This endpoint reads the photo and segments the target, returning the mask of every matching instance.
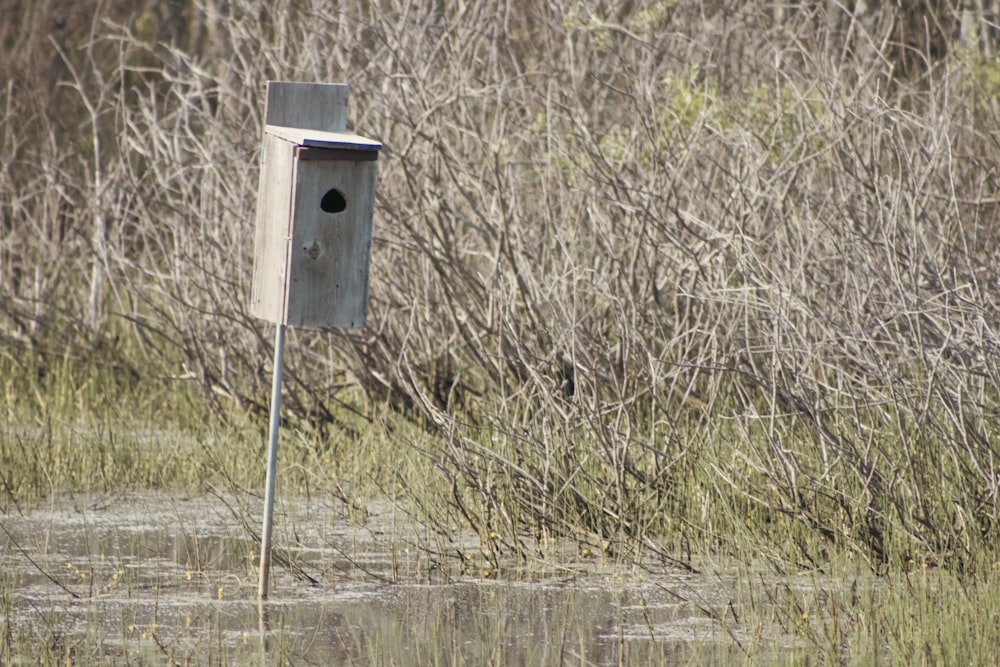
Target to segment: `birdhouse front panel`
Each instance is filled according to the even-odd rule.
[[[285,323],[294,326],[335,327],[353,328],[364,326],[366,314],[377,152],[298,146],[296,150],[296,171],[294,187],[293,222],[290,238],[288,299],[285,310]]]

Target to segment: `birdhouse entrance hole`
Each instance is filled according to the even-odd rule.
[[[338,213],[344,211],[347,207],[347,202],[345,196],[340,190],[334,188],[327,191],[322,198],[320,203],[320,207],[324,212],[331,213]]]

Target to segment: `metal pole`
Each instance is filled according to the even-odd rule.
[[[261,542],[259,585],[258,593],[261,600],[267,599],[268,594],[272,521],[276,470],[278,434],[280,420],[280,403],[283,342],[285,325],[278,323],[276,332],[271,405],[270,413],[268,461]]]

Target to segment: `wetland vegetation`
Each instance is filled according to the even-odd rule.
[[[996,2],[945,0],[886,3],[697,0],[414,2],[191,0],[166,2],[2,0],[0,35],[0,411],[0,663],[160,661],[218,663],[256,657],[364,663],[600,664],[698,661],[995,664],[1000,660],[1000,474],[997,470],[1000,361],[1000,69]],[[381,141],[368,326],[357,331],[288,331],[279,476],[280,595],[267,630],[257,634],[252,558],[262,486],[273,330],[247,312],[264,85],[270,79],[349,82],[352,129]],[[405,585],[425,585],[479,612],[458,619],[446,604],[414,601]],[[156,516],[149,534],[89,523],[136,510]],[[301,624],[349,608],[382,630]],[[552,643],[541,648],[513,618],[516,607],[534,609]],[[575,608],[615,610],[607,623],[565,612]],[[523,595],[525,581],[551,596],[546,604]],[[229,521],[184,532],[205,515]],[[419,634],[405,624],[416,613],[428,624]],[[388,610],[381,618],[350,599]]]

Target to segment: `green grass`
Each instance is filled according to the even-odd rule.
[[[218,489],[229,491],[262,488],[266,459],[266,419],[236,410],[222,416],[200,401],[195,387],[182,381],[122,382],[118,371],[98,358],[91,363],[62,359],[42,366],[29,354],[17,362],[0,357],[6,407],[0,431],[0,467],[5,500],[23,503],[64,492],[84,493],[142,489],[160,489],[194,492]],[[367,497],[379,489],[391,489],[411,458],[408,448],[391,446],[390,424],[405,421],[391,416],[366,416],[346,411],[337,425],[318,430],[290,415],[279,435],[281,487],[292,493],[331,492]]]
[[[757,4],[638,2],[621,9],[561,1],[517,7],[486,1],[443,10],[399,2],[343,3],[331,14],[291,6],[265,15],[236,0],[217,13],[191,2],[165,10],[100,2],[94,22],[68,20],[54,43],[48,38],[57,0],[11,24],[0,154],[10,157],[0,179],[0,510],[19,514],[67,494],[145,492],[236,497],[247,537],[254,529],[249,510],[263,486],[272,329],[246,314],[263,86],[268,78],[350,80],[352,124],[381,140],[368,328],[347,332],[289,331],[277,485],[282,498],[328,498],[363,525],[372,499],[391,502],[411,545],[448,575],[516,579],[576,561],[705,575],[713,561],[765,569],[732,604],[705,608],[719,631],[735,622],[749,662],[779,639],[795,639],[778,662],[990,660],[991,592],[1000,545],[1000,480],[994,472],[1000,408],[996,302],[997,124],[995,38],[965,27],[990,25],[989,13],[948,2],[901,8]],[[502,632],[487,619],[480,635],[488,645]]]
[[[797,648],[789,653],[797,664],[958,664],[981,665],[994,664],[999,657],[997,615],[1000,611],[1000,597],[996,592],[996,572],[987,573],[971,582],[940,569],[916,566],[914,571],[875,579],[865,572],[835,569],[828,575],[791,576],[781,580],[748,582],[745,588],[746,602],[738,608],[762,627],[774,624],[797,639]]]

